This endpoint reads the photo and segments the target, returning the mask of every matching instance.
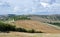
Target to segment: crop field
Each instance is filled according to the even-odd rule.
[[[56,28],[45,23],[43,23],[39,21],[27,20],[19,20],[14,22],[10,22],[10,24],[15,25],[17,26],[15,27],[21,28],[19,27],[24,28],[28,30],[33,29],[35,29],[33,30],[44,32],[42,33],[32,33],[20,32],[11,31],[8,33],[6,33],[0,32],[0,37],[60,37],[60,29]]]
[[[18,20],[20,21],[16,21],[10,24],[12,24],[17,25],[15,26],[27,29],[33,29],[37,31],[41,31],[45,33],[60,33],[60,29],[56,28],[52,26],[50,26],[41,22],[37,21],[29,20]]]

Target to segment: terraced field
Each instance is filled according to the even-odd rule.
[[[28,20],[21,20],[17,21],[14,21],[16,22],[10,23],[16,25],[18,27],[29,29],[35,29],[33,30],[41,31],[45,33],[60,33],[60,29],[54,27],[43,23],[38,21]]]

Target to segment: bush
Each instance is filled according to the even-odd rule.
[[[56,22],[54,23],[50,22],[49,24],[51,24],[55,25],[60,26],[60,23]]]
[[[33,33],[35,33],[35,30],[34,29],[30,30],[27,30],[23,28],[16,28],[16,31],[21,32]]]
[[[13,25],[7,24],[0,22],[0,31],[3,32],[10,31],[14,31],[15,30],[15,26]]]
[[[23,28],[16,28],[16,31],[21,32],[27,32],[27,30]]]
[[[40,31],[36,31],[36,33],[45,33],[41,31]]]
[[[44,33],[41,31],[36,31],[33,29],[31,30],[26,31],[29,33]]]
[[[35,33],[35,30],[33,29],[31,30],[26,31],[29,33]]]

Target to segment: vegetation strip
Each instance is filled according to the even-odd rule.
[[[27,30],[23,28],[16,28],[16,26],[14,25],[12,25],[0,22],[0,31],[2,32],[6,32],[13,31],[22,32],[33,33],[44,33],[40,31],[39,32],[34,30],[35,29]]]

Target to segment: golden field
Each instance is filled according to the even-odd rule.
[[[56,28],[45,23],[43,23],[39,21],[27,20],[18,20],[20,21],[16,21],[10,24],[12,24],[17,25],[15,26],[27,29],[33,29],[37,31],[41,31],[45,33],[60,33],[60,29]]]

